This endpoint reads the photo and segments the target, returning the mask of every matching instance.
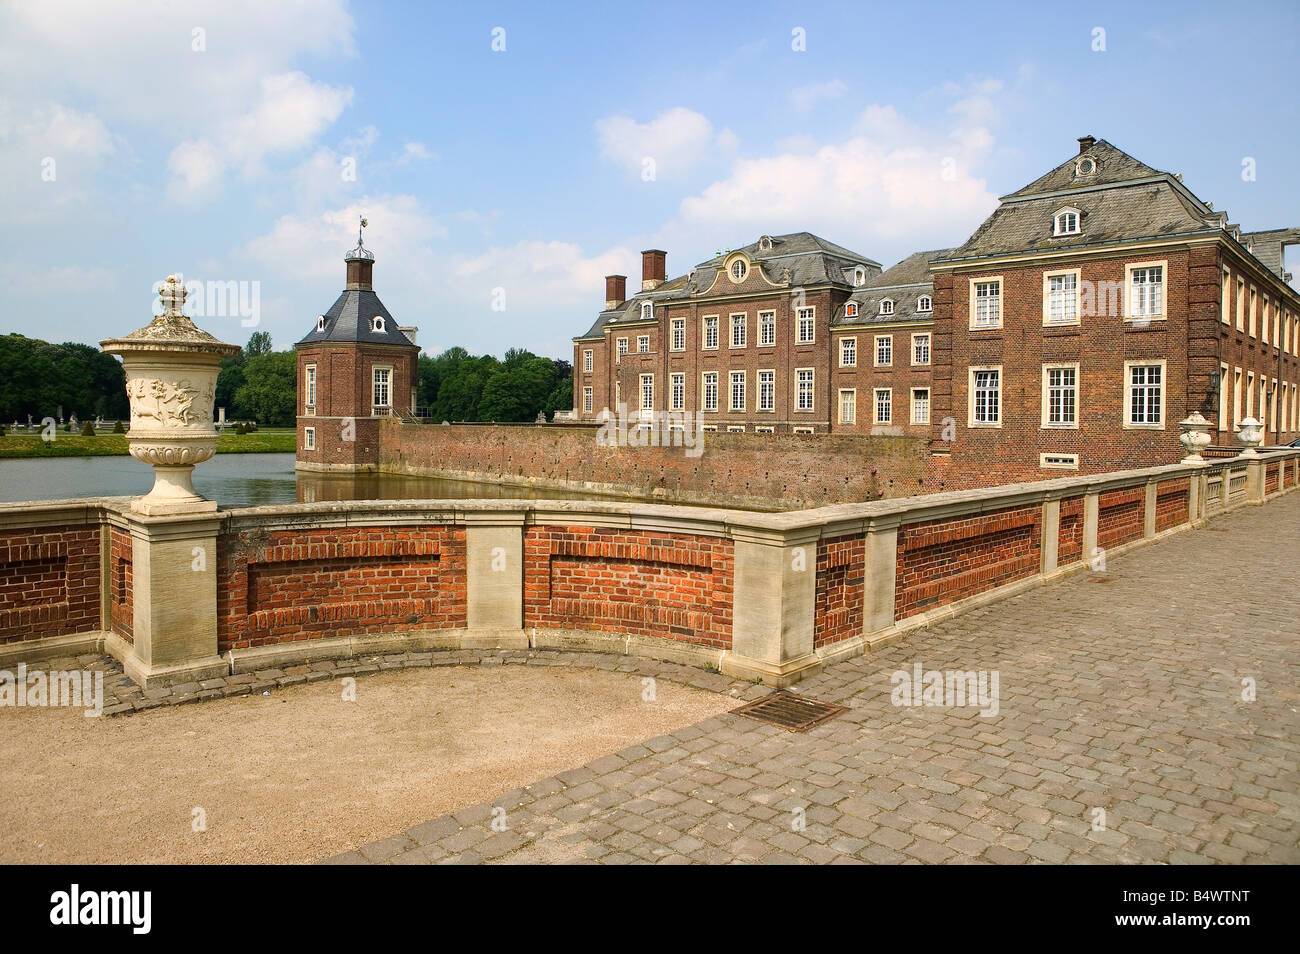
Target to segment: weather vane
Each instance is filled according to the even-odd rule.
[[[368,220],[364,215],[360,217],[358,233],[358,245],[359,247],[363,246],[362,233],[362,229],[368,226]]]

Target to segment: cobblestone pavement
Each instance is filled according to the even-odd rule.
[[[850,713],[798,735],[732,713],[703,721],[328,860],[339,863],[583,862],[588,863],[971,863],[1298,863],[1300,597],[1296,585],[1300,534],[1300,493],[1219,518],[1203,529],[1110,560],[1106,573],[1084,573],[912,634],[884,651],[837,665],[798,685],[798,693],[850,706]],[[891,704],[892,674],[920,663],[925,670],[997,670],[1000,711],[987,719],[973,707],[897,707]],[[1243,680],[1254,680],[1257,698],[1245,702]]]

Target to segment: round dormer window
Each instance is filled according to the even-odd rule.
[[[760,250],[771,250],[773,246],[773,241],[771,236],[764,235],[760,238],[759,245]]]
[[[1093,175],[1097,169],[1097,164],[1094,158],[1088,157],[1083,157],[1077,162],[1076,171],[1078,176],[1084,177]]]
[[[316,329],[318,331],[325,331],[325,319],[323,315],[317,317],[318,319]]]
[[[730,274],[733,280],[737,282],[744,280],[748,272],[748,264],[742,259],[737,259],[730,265]]]
[[[375,316],[372,321],[372,330],[375,332],[383,332],[385,327],[383,316]]]

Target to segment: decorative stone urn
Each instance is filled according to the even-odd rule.
[[[1263,439],[1262,432],[1263,423],[1252,416],[1248,416],[1241,421],[1237,439],[1245,446],[1240,456],[1257,456],[1256,448],[1261,444]]]
[[[132,502],[132,509],[149,516],[211,512],[218,506],[195,492],[192,482],[193,467],[215,455],[217,435],[211,419],[220,360],[238,353],[239,346],[221,342],[196,326],[182,311],[186,294],[183,283],[173,274],[162,283],[160,294],[163,310],[149,325],[125,337],[100,341],[103,351],[122,356],[131,411],[127,440],[131,456],[154,467],[155,481],[150,493]]]
[[[1211,442],[1211,422],[1204,418],[1199,411],[1194,411],[1189,417],[1179,422],[1182,433],[1179,439],[1186,452],[1184,463],[1199,463],[1205,461],[1201,453]]]

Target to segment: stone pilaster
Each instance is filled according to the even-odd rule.
[[[478,645],[481,639],[484,645],[527,647],[527,637],[523,631],[523,530],[524,516],[522,512],[466,513],[467,615],[467,644]]]
[[[1040,551],[1041,555],[1040,572],[1045,576],[1055,573],[1058,566],[1060,516],[1060,497],[1050,497],[1043,502],[1041,527],[1041,542]]]

